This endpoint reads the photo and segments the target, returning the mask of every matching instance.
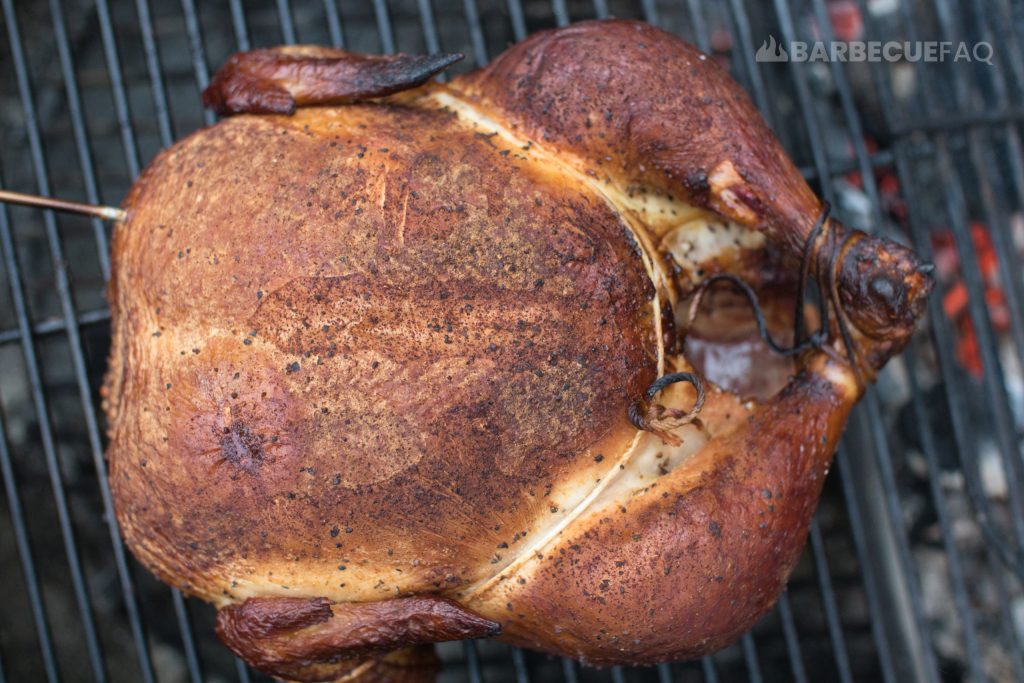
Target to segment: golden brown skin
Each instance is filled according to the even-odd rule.
[[[799,555],[828,467],[829,459],[854,399],[853,387],[833,384],[815,370],[805,371],[772,400],[748,417],[745,425],[711,441],[688,462],[665,475],[640,496],[589,512],[512,576],[505,577],[471,599],[467,606],[484,615],[500,615],[504,607],[503,639],[526,647],[572,656],[596,665],[640,664],[696,658],[729,645],[773,605]]]
[[[375,602],[334,605],[324,598],[259,598],[223,608],[218,612],[217,633],[225,644],[244,655],[249,663],[264,671],[300,681],[317,681],[327,677],[357,673],[368,659],[397,649],[449,640],[457,640],[495,635],[501,630],[498,624],[474,615],[448,600],[431,596],[423,596]],[[371,667],[372,674],[379,677],[381,667]],[[338,652],[343,652],[346,663],[337,658]]]
[[[834,318],[827,348],[804,353],[788,386],[761,403],[747,403],[710,384],[701,429],[686,427],[675,450],[629,423],[629,408],[660,373],[690,366],[672,353],[674,306],[697,271],[739,270],[757,286],[787,282],[822,207],[728,74],[671,35],[637,22],[605,20],[537,34],[473,74],[370,102],[296,109],[291,116],[237,115],[161,152],[123,203],[129,217],[115,234],[114,342],[105,390],[110,426],[110,477],[123,533],[135,555],[161,578],[220,607],[219,633],[240,656],[274,675],[301,680],[362,680],[400,669],[388,649],[494,633],[511,642],[600,664],[647,663],[699,656],[729,643],[772,605],[798,556],[833,451],[860,383],[906,343],[931,287],[912,252],[832,222],[828,234],[847,248],[816,251],[811,274],[832,274],[860,353],[853,366],[844,356]],[[226,111],[279,111],[282,91],[301,106],[388,94],[421,82],[409,59],[382,71],[375,60],[314,47],[238,54],[214,80],[204,99]],[[662,227],[632,201],[638,194],[725,220],[767,238],[764,246],[731,248],[666,276],[673,257],[657,246]],[[660,399],[686,409],[693,390],[677,384]],[[334,77],[368,69],[369,90]]]
[[[203,104],[219,114],[254,113],[293,114],[297,106],[309,104],[341,104],[367,98],[385,96],[420,85],[462,58],[462,54],[443,54],[427,56],[395,55],[361,55],[338,49],[315,46],[287,46],[241,53],[231,57],[225,67],[218,71],[203,94]]]
[[[644,183],[686,198],[689,202],[765,232],[770,240],[790,255],[800,255],[822,206],[795,168],[747,96],[726,73],[694,47],[665,32],[634,21],[583,22],[561,30],[536,33],[455,84],[485,107],[494,110],[525,134],[586,166],[589,171],[621,185]],[[882,316],[887,321],[882,331],[886,340],[905,339],[922,313],[931,280],[916,271],[918,260],[908,249],[884,239],[864,235],[867,253],[885,259],[864,271],[844,267],[841,290],[849,297],[847,308],[865,334],[875,331]]]

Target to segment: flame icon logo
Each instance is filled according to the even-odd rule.
[[[755,59],[758,62],[785,62],[789,61],[788,53],[782,48],[773,35],[769,35],[768,39],[764,41],[757,51]]]

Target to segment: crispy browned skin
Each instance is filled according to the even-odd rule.
[[[469,600],[467,605],[485,615],[506,615],[503,638],[519,645],[575,657],[595,665],[638,664],[696,658],[730,644],[776,601],[805,543],[807,525],[816,505],[834,447],[854,399],[853,387],[833,384],[815,368],[794,379],[786,389],[753,414],[742,428],[712,440],[689,462],[662,477],[641,496],[592,511],[521,568]]]
[[[571,475],[597,468],[592,453],[621,450],[635,432],[625,415],[628,404],[654,377],[649,325],[640,322],[651,287],[618,219],[598,198],[542,177],[470,133],[451,128],[434,140],[402,130],[444,129],[451,116],[442,112],[354,105],[329,114],[304,111],[292,118],[236,117],[166,151],[124,204],[132,216],[116,238],[119,269],[113,300],[118,321],[113,380],[111,475],[126,533],[163,575],[208,598],[235,600],[228,578],[294,585],[315,571],[326,589],[344,583],[365,598],[449,589],[483,577],[500,543],[513,544],[547,505],[544,494]]]
[[[584,22],[561,30],[539,32],[509,49],[484,68],[458,80],[456,87],[530,137],[567,155],[609,181],[625,185],[645,183],[685,198],[691,203],[766,232],[770,240],[795,257],[800,254],[822,207],[749,99],[726,72],[692,46],[668,33],[634,21]],[[931,280],[916,271],[917,259],[908,249],[883,238],[864,236],[866,253],[885,256],[884,261],[841,272],[841,280],[850,312],[865,333],[875,329],[879,315],[887,322],[880,336],[905,339],[922,313]],[[835,222],[841,237],[851,231]]]
[[[196,134],[160,154],[123,205],[130,216],[115,235],[114,343],[105,391],[111,427],[110,474],[119,520],[132,551],[164,580],[219,605],[219,633],[246,661],[278,675],[310,681],[400,671],[384,651],[443,639],[486,636],[497,623],[508,641],[601,664],[647,663],[699,656],[729,643],[772,605],[799,554],[830,458],[861,384],[909,339],[931,285],[911,251],[829,222],[811,264],[811,276],[834,283],[834,310],[846,311],[858,355],[850,364],[833,315],[827,348],[805,354],[785,389],[756,405],[710,385],[700,429],[685,427],[674,450],[630,425],[627,411],[662,370],[687,369],[686,358],[671,356],[673,306],[698,272],[738,271],[759,287],[788,282],[822,207],[728,74],[671,35],[637,22],[606,20],[535,35],[473,74],[378,101],[298,109],[293,116],[240,115]],[[302,106],[380,95],[419,83],[410,57],[381,79],[379,62],[347,53],[296,48],[234,58],[205,94],[208,104],[261,113],[282,91]],[[676,263],[670,278],[657,215],[637,206],[635,197],[655,198],[662,211],[699,211],[767,238],[762,247],[731,246],[696,263]],[[659,400],[685,409],[695,395],[679,384]],[[352,92],[334,78],[358,72]]]
[[[316,681],[353,673],[370,657],[407,647],[444,641],[493,636],[501,631],[498,624],[477,616],[448,600],[430,596],[376,602],[333,605],[324,598],[259,598],[223,608],[218,612],[217,633],[225,643],[251,664],[272,675],[303,681]],[[340,652],[345,653],[345,661],[331,661]]]
[[[462,54],[442,54],[426,56],[406,55],[359,55],[344,50],[315,46],[290,46],[237,53],[216,74],[203,94],[203,104],[220,114],[251,113],[293,114],[297,106],[313,103],[324,104],[340,104],[360,99],[385,96],[420,85],[461,58]]]

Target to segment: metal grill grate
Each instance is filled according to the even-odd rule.
[[[0,187],[116,205],[146,160],[171,141],[213,120],[198,104],[210,70],[236,50],[295,41],[330,44],[368,52],[462,50],[477,65],[531,31],[607,14],[642,18],[683,36],[729,64],[803,170],[846,223],[910,242],[937,265],[938,291],[930,302],[928,326],[886,371],[853,416],[813,526],[807,550],[778,606],[738,644],[700,662],[641,670],[597,671],[489,642],[443,645],[444,681],[539,681],[924,680],[1024,680],[1024,465],[1020,456],[1024,418],[1024,153],[1020,137],[1024,113],[1024,7],[1019,0],[865,0],[683,1],[381,0],[362,2],[303,0],[156,3],[149,0],[49,0],[49,4],[0,0],[4,15],[0,57]],[[211,609],[157,583],[126,554],[110,512],[97,393],[109,340],[103,290],[109,275],[108,236],[101,222],[0,206],[0,246],[5,287],[0,286],[0,465],[6,501],[0,513],[0,565],[6,591],[0,618],[0,680],[259,681],[215,641]],[[822,39],[989,41],[993,63],[759,64],[755,48],[771,34],[781,41]]]

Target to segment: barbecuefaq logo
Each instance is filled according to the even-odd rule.
[[[992,65],[993,49],[991,43],[982,41],[975,43],[947,41],[791,41],[784,47],[774,36],[769,35],[756,52],[756,62],[895,62],[899,61],[918,62],[979,62]]]
[[[788,53],[777,42],[774,36],[769,35],[768,39],[762,43],[761,47],[757,50],[756,57],[756,62],[785,62],[789,61]]]

